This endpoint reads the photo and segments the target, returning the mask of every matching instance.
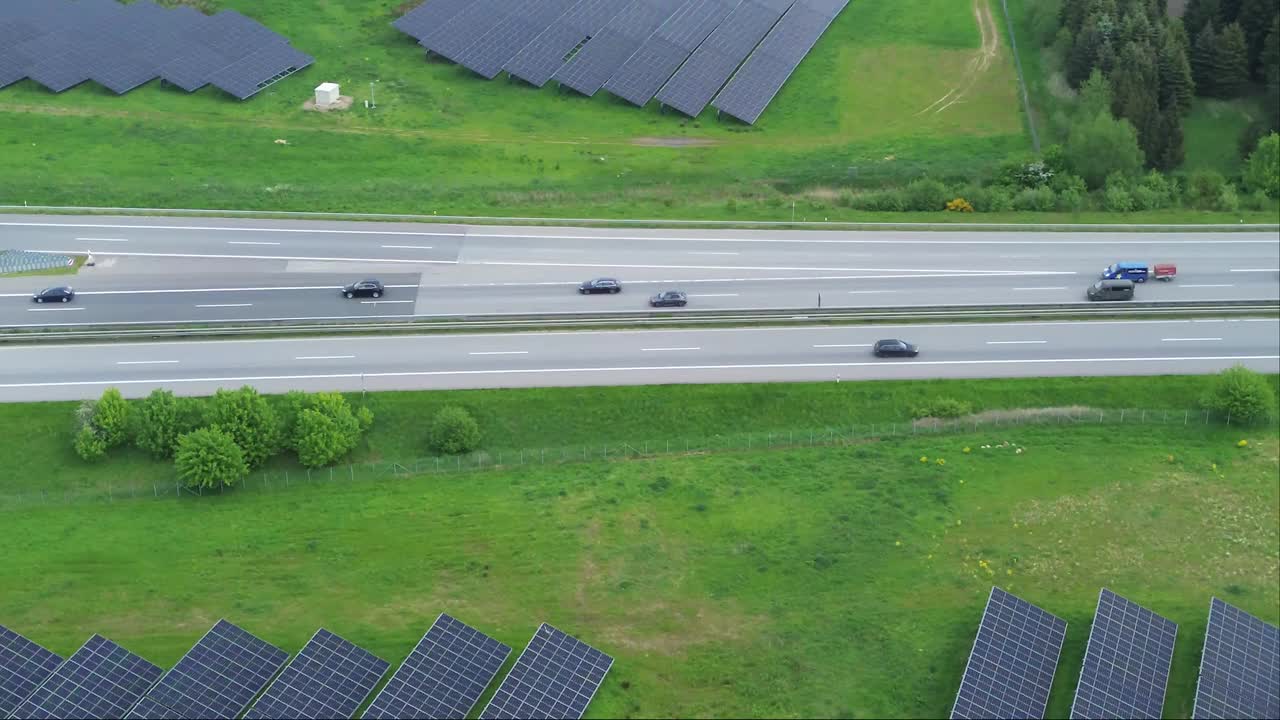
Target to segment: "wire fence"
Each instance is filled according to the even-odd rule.
[[[801,430],[755,431],[699,437],[684,437],[536,448],[483,450],[463,455],[426,457],[409,460],[349,463],[320,469],[278,468],[255,471],[234,488],[194,490],[185,488],[174,474],[148,481],[116,483],[76,489],[46,489],[0,496],[0,512],[54,505],[110,503],[140,500],[168,500],[251,493],[276,493],[313,486],[353,485],[451,473],[515,469],[672,456],[859,444],[902,437],[973,433],[1030,426],[1149,425],[1183,426],[1232,425],[1230,416],[1200,410],[1103,409],[1081,407],[989,411],[956,419],[929,418],[904,422],[878,423]]]

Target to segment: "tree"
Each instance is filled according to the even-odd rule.
[[[276,452],[278,445],[278,420],[270,404],[253,387],[245,386],[235,391],[219,389],[211,400],[209,415],[209,425],[228,434],[243,451],[244,459],[250,469],[255,468]]]
[[[1159,68],[1160,88],[1159,99],[1161,108],[1175,107],[1178,113],[1184,114],[1190,110],[1192,100],[1195,93],[1195,87],[1191,69],[1187,54],[1177,40],[1171,34],[1166,36],[1159,52]]]
[[[93,415],[92,424],[104,443],[107,449],[120,445],[127,439],[130,426],[130,407],[128,403],[122,396],[119,390],[115,388],[108,388],[103,393],[95,407]]]
[[[1155,60],[1147,45],[1131,42],[1125,46],[1120,61],[1112,75],[1113,99],[1112,110],[1115,117],[1128,120],[1136,130],[1139,144],[1147,161],[1152,163],[1161,154],[1162,145],[1160,108],[1158,100],[1159,78]]]
[[[171,457],[176,448],[177,438],[187,429],[182,427],[180,404],[171,391],[155,388],[140,405],[136,439],[137,446],[157,457]]]
[[[1070,131],[1066,148],[1067,156],[1073,168],[1091,188],[1100,188],[1109,174],[1116,172],[1129,176],[1137,175],[1143,164],[1143,153],[1137,142],[1136,133],[1128,121],[1115,119],[1106,112],[1099,112],[1093,119],[1074,124]]]
[[[1223,30],[1218,39],[1214,65],[1214,83],[1215,97],[1228,98],[1238,98],[1246,92],[1249,82],[1247,45],[1245,36],[1239,24],[1233,22]]]
[[[1076,121],[1095,118],[1099,112],[1104,112],[1110,113],[1112,105],[1112,91],[1110,82],[1100,70],[1094,69],[1087,79],[1080,87],[1075,111]]]
[[[1280,130],[1280,14],[1273,21],[1271,30],[1267,35],[1261,55],[1260,60],[1265,78],[1265,92],[1264,107],[1268,115],[1267,122],[1270,128]]]
[[[1266,82],[1266,70],[1262,60],[1266,39],[1274,21],[1280,18],[1275,0],[1243,0],[1237,20],[1243,29],[1247,43],[1250,76],[1257,81]]]
[[[1274,416],[1276,404],[1275,391],[1265,376],[1240,365],[1236,365],[1221,372],[1214,380],[1202,400],[1202,406],[1228,418],[1231,423],[1251,424],[1268,421]]]
[[[1085,25],[1075,36],[1075,41],[1067,57],[1066,64],[1066,76],[1069,84],[1073,87],[1079,87],[1099,65],[1099,58],[1103,45],[1108,42],[1102,31],[1098,28],[1098,19],[1090,18]]]
[[[1247,187],[1252,190],[1261,190],[1272,198],[1280,198],[1280,134],[1273,132],[1258,142],[1256,149],[1249,155],[1244,172],[1244,179]]]
[[[107,446],[100,434],[92,425],[87,424],[81,426],[74,436],[73,441],[73,447],[78,456],[85,461],[92,462],[99,460],[106,454]]]
[[[445,454],[459,454],[468,452],[478,448],[480,441],[480,431],[477,422],[465,409],[457,407],[444,407],[436,413],[431,430],[431,445],[435,451]]]
[[[301,414],[308,404],[308,393],[296,390],[290,390],[279,401],[277,413],[281,442],[287,448],[296,450],[297,424]]]
[[[1170,172],[1182,165],[1185,158],[1185,137],[1182,125],[1182,118],[1176,106],[1162,110],[1158,120],[1157,133],[1159,140],[1158,145],[1154,150],[1154,155],[1148,155],[1148,163],[1155,168],[1165,172]]]
[[[213,488],[232,486],[246,477],[250,469],[242,449],[232,435],[215,427],[197,429],[178,438],[174,464],[179,477],[188,488]]]
[[[1197,93],[1203,96],[1212,97],[1217,96],[1217,66],[1219,54],[1218,39],[1217,33],[1211,21],[1197,33],[1190,60],[1193,78]]]
[[[1219,0],[1190,0],[1187,5],[1182,16],[1182,21],[1188,34],[1193,37],[1198,37],[1205,27],[1220,22],[1221,16]]]
[[[296,423],[293,445],[296,449],[300,463],[308,467],[320,467],[331,464],[347,454],[357,446],[364,430],[367,426],[357,414],[353,412],[345,397],[338,393],[318,393],[308,397],[306,405],[299,415]],[[371,411],[366,419],[372,423]]]

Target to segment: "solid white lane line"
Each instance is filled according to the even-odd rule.
[[[390,258],[321,257],[260,255],[245,255],[198,253],[131,252],[130,252],[98,252],[99,255],[125,257],[156,257],[167,258],[281,260],[324,262],[387,263],[458,264],[457,260],[437,260]],[[81,254],[84,250],[54,250],[36,249],[26,251],[53,254]],[[510,263],[514,265],[520,265],[523,263]]]
[[[1234,284],[1183,284],[1179,287],[1188,288],[1215,288],[1234,287]]]
[[[820,267],[804,266],[702,266],[651,264],[613,264],[591,263],[479,261],[470,264],[488,266],[546,267],[565,268],[660,269],[699,270],[804,271],[872,272],[881,273],[951,273],[957,276],[986,277],[1009,277],[1055,275],[1077,275],[1072,271],[1008,271],[972,270],[945,268],[941,269]]]
[[[426,237],[463,237],[465,233],[391,231],[332,229],[227,227],[191,226],[134,225],[112,224],[67,223],[0,222],[0,226],[81,228],[183,231],[245,232],[355,235],[421,236]]]
[[[1059,286],[1055,287],[1016,287],[1012,289],[1015,291],[1056,291],[1067,290],[1068,288],[1064,286]]]
[[[267,287],[225,288],[148,289],[122,290],[79,291],[77,295],[125,295],[148,294],[185,293],[261,292],[270,291],[301,291],[340,290],[343,286],[334,285],[330,286],[289,286]],[[408,288],[415,289],[420,286],[414,284],[391,284],[384,287],[391,288]],[[25,297],[28,293],[0,293],[0,297]]]
[[[1012,340],[1010,341],[987,341],[986,345],[1002,345],[1025,344],[1046,344],[1047,340]]]
[[[520,355],[529,354],[528,351],[481,351],[479,352],[469,352],[469,355],[477,355],[481,356],[494,355]]]
[[[239,307],[251,307],[252,303],[234,303],[230,304],[199,304],[194,307],[201,308],[216,308]]]
[[[692,298],[696,297],[699,298],[722,297],[737,297],[740,295],[736,293],[721,293],[717,294],[690,294],[687,296]]]
[[[818,344],[811,346],[814,348],[845,348],[868,347],[872,347],[872,344]]]
[[[431,246],[423,246],[401,245],[381,245],[382,248],[387,249],[406,249],[429,250],[434,248]]]
[[[847,294],[881,294],[892,293],[897,292],[892,290],[856,290],[854,291],[847,291]]]
[[[50,308],[29,308],[28,311],[31,312],[66,311],[77,311],[84,310],[84,307],[54,307]]]
[[[189,383],[212,383],[316,380],[495,375],[520,375],[637,372],[702,371],[839,368],[871,367],[881,371],[890,371],[894,368],[908,368],[930,366],[1081,364],[1147,363],[1156,362],[1197,362],[1280,361],[1280,355],[1216,355],[1209,356],[1132,357],[1128,358],[979,359],[975,360],[931,361],[914,360],[908,363],[861,362],[823,363],[775,363],[728,365],[691,365],[514,369],[491,369],[349,373],[298,375],[176,378],[38,382],[0,384],[2,389]]]
[[[688,251],[687,254],[694,255],[711,255],[734,256],[740,255],[740,252],[728,252],[706,251]]]
[[[180,360],[145,360],[143,361],[118,361],[116,365],[142,365],[165,364],[178,364]]]
[[[258,241],[227,241],[227,244],[232,245],[270,246],[274,246],[281,245],[281,242]]]
[[[1220,341],[1223,339],[1219,337],[1203,337],[1199,338],[1162,338],[1161,342],[1185,342],[1208,341]]]
[[[665,348],[642,348],[641,351],[644,352],[679,351],[698,351],[702,349],[699,347],[669,347]]]
[[[329,356],[298,356],[293,359],[297,360],[321,360],[344,359],[353,359],[355,355],[333,355]]]
[[[1280,268],[1271,268],[1269,269],[1230,269],[1229,272],[1247,273],[1262,272],[1280,272]]]
[[[369,300],[367,301],[361,301],[361,304],[398,304],[413,303],[417,301],[413,300]]]
[[[114,238],[100,238],[78,237],[77,236],[76,241],[93,242],[128,242],[128,239]]]

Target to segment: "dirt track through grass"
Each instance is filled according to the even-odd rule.
[[[959,84],[954,87],[927,107],[915,114],[920,115],[930,112],[940,113],[955,104],[964,101],[969,92],[978,81],[981,74],[987,71],[998,57],[1000,50],[1000,33],[990,7],[990,0],[974,0],[973,5],[974,16],[981,35],[981,45],[967,64]]]

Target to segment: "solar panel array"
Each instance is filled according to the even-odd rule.
[[[280,670],[288,656],[286,652],[256,637],[226,620],[219,620],[211,630],[192,647],[146,696],[147,701],[135,706],[127,717],[143,719],[159,717],[202,718],[237,718]]]
[[[364,720],[381,718],[465,718],[511,653],[510,647],[493,639],[448,615],[442,613],[372,703],[363,716]]]
[[[689,116],[698,116],[714,98],[716,109],[753,124],[849,0],[469,0],[427,0],[392,24],[429,50],[492,80],[502,71],[540,88],[551,80],[590,97],[602,88],[635,105],[642,106],[654,99]]]
[[[480,716],[482,720],[554,718],[578,719],[582,717],[613,663],[613,658],[543,622]]]
[[[114,642],[95,634],[69,658],[18,707],[12,716],[29,720],[85,718],[113,719],[123,717],[164,672],[161,668],[126,650]]]
[[[994,586],[991,590],[950,718],[1043,718],[1067,625],[1065,621]]]
[[[713,106],[751,125],[756,121],[838,14],[847,6],[849,0],[799,0],[777,23],[716,98]]]
[[[1212,598],[1192,718],[1280,718],[1280,628],[1269,624],[1217,598]]]
[[[190,92],[210,84],[244,100],[282,78],[315,62],[312,57],[291,47],[287,39],[232,9],[208,17],[185,5],[169,10],[150,0],[139,0],[126,6],[114,0],[3,0],[0,4],[0,89],[26,77],[54,92],[61,92],[91,79],[119,95],[159,78]]]
[[[0,624],[0,717],[7,717],[42,683],[51,676],[62,662],[61,657]]]
[[[280,720],[298,718],[352,718],[365,699],[370,695],[389,667],[388,663],[331,632],[320,628],[245,716],[247,720]]]
[[[1100,592],[1083,666],[1071,712],[1071,718],[1161,718],[1177,632],[1175,623],[1104,588]]]

